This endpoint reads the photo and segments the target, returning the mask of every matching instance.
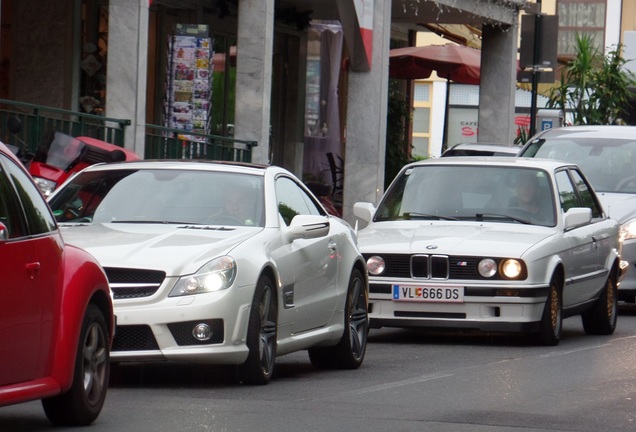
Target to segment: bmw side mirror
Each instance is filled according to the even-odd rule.
[[[372,203],[366,202],[356,202],[353,207],[353,214],[357,217],[363,221],[367,223],[371,221],[376,209]]]
[[[567,230],[590,223],[592,218],[592,213],[590,208],[584,207],[575,207],[569,209],[564,216],[564,230]]]

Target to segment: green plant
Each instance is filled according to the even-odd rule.
[[[279,207],[279,212],[282,217],[287,225],[291,224],[292,219],[298,214],[296,211],[287,205],[281,202],[278,207]]]
[[[622,56],[620,44],[606,56],[595,47],[591,35],[576,35],[575,57],[562,69],[559,85],[550,90],[548,108],[555,108],[572,114],[572,124],[613,124],[618,123],[629,107],[631,94],[628,87],[636,82],[634,74],[622,68],[626,61]]]
[[[521,145],[525,144],[528,141],[529,137],[529,131],[527,127],[521,126],[517,129],[517,135],[514,140],[514,144],[518,144]]]
[[[411,120],[412,109],[408,106],[404,92],[401,91],[399,80],[389,80],[389,87],[387,113],[386,143],[385,164],[385,175],[384,188],[386,189],[402,167],[410,161],[411,146],[407,134],[408,129],[407,125]]]

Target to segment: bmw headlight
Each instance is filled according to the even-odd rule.
[[[224,256],[215,259],[202,267],[194,274],[180,278],[170,293],[169,297],[183,296],[217,291],[229,288],[232,284],[236,275],[236,262],[230,256]]]
[[[367,264],[368,272],[372,275],[376,276],[381,274],[385,271],[386,267],[385,261],[382,257],[378,256],[372,256],[367,259]]]
[[[496,275],[497,271],[497,264],[494,260],[490,258],[486,258],[481,260],[478,264],[478,271],[481,276],[485,278],[490,278]]]
[[[491,258],[485,258],[478,262],[477,269],[479,274],[485,278],[493,278],[498,276],[505,279],[517,279],[524,278],[525,270],[523,262],[517,259],[503,259],[499,261]]]
[[[523,270],[523,266],[522,266],[521,262],[515,259],[505,259],[501,264],[501,271],[504,277],[510,279],[517,279],[521,274]]]
[[[621,242],[622,241],[636,238],[636,218],[635,218],[621,224],[619,233]]]

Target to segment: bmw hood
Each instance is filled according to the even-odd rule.
[[[140,224],[108,223],[110,224],[85,224],[71,225],[59,224],[65,242],[84,249],[94,256],[103,267],[118,267],[163,270],[167,276],[179,276],[196,272],[201,266],[217,256],[228,254],[236,245],[259,232],[264,228],[246,227],[232,227],[224,228],[198,225]]]
[[[607,215],[611,218],[616,219],[621,224],[636,216],[636,193],[620,193],[598,192],[597,194]]]
[[[530,248],[536,244],[552,236],[555,231],[551,228],[514,224],[462,224],[443,222],[424,223],[402,222],[395,222],[385,223],[381,222],[373,224],[359,232],[359,243],[362,253],[421,253],[455,255],[473,255],[477,253],[482,256],[497,256],[520,257]]]

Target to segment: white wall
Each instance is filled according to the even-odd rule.
[[[443,138],[446,101],[446,93],[447,81],[435,81],[433,84],[433,93],[434,97],[432,101],[431,112],[431,126],[435,125],[432,129],[429,144],[429,156],[439,156],[441,153]]]
[[[607,0],[605,39],[605,51],[606,53],[616,48],[616,47],[620,41],[622,0]]]
[[[625,68],[635,73],[636,73],[636,31],[626,31],[624,34],[624,47],[623,58],[629,61],[625,64]]]

